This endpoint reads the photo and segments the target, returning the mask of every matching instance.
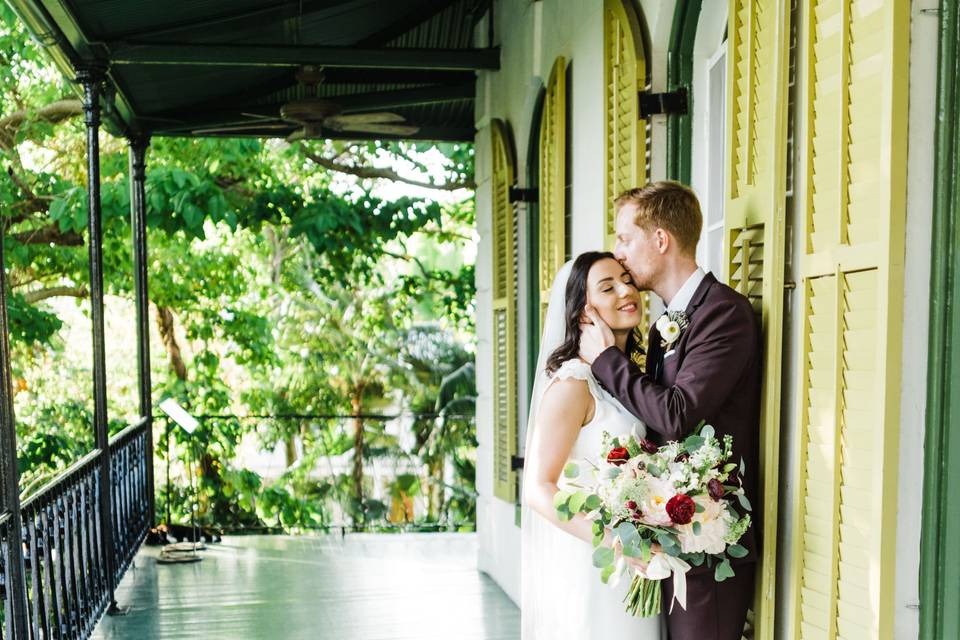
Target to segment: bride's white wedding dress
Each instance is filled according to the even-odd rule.
[[[592,565],[592,545],[557,528],[533,510],[528,508],[523,510],[522,587],[522,640],[599,640],[603,639],[644,640],[659,640],[662,636],[662,617],[636,618],[625,613],[623,600],[630,584],[630,574],[625,574],[615,588],[600,581],[600,571]],[[581,428],[569,457],[572,462],[586,458],[595,460],[600,452],[604,431],[614,436],[632,434],[642,438],[645,434],[644,425],[599,385],[592,373],[589,365],[578,359],[565,361],[551,378],[545,380],[540,395],[556,380],[574,378],[586,381],[596,406],[593,419]]]

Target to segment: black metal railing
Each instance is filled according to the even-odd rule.
[[[151,525],[149,507],[150,493],[148,469],[153,463],[148,459],[147,420],[143,419],[140,423],[131,426],[111,438],[110,443],[112,512],[114,520],[114,563],[117,584],[131,562]]]
[[[143,419],[109,439],[108,459],[111,467],[108,511],[113,519],[113,548],[109,549],[104,540],[101,470],[103,451],[96,449],[80,459],[21,505],[21,534],[28,629],[14,634],[10,614],[15,586],[6,584],[6,570],[11,559],[7,556],[16,545],[9,523],[9,513],[0,518],[0,547],[3,551],[0,573],[4,614],[2,638],[29,638],[36,640],[88,638],[99,618],[111,603],[112,589],[129,566],[149,528],[149,494],[147,480],[147,432],[151,421]],[[108,575],[111,567],[115,576]]]

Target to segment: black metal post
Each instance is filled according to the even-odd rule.
[[[0,555],[8,560],[5,569],[6,587],[9,591],[12,610],[6,614],[12,616],[13,637],[27,639],[29,635],[27,616],[26,588],[22,546],[22,529],[19,496],[19,477],[17,463],[15,417],[13,407],[11,364],[8,338],[9,330],[6,297],[7,288],[4,263],[2,229],[0,229],[0,465],[3,475],[2,481],[3,493],[1,514],[5,511],[9,514],[6,554]]]
[[[112,510],[111,469],[106,394],[104,317],[103,298],[102,214],[101,209],[99,146],[100,106],[105,70],[103,66],[88,66],[77,69],[76,79],[82,84],[84,92],[83,107],[87,138],[88,216],[88,243],[91,302],[91,315],[93,331],[93,380],[95,441],[100,461],[100,512],[104,577],[110,601],[108,613],[117,610],[115,598],[116,579],[115,568],[114,521]]]
[[[156,523],[155,517],[154,452],[152,406],[152,388],[150,370],[149,325],[149,312],[145,183],[145,153],[150,141],[147,135],[131,135],[129,139],[129,165],[131,221],[133,248],[138,348],[138,370],[140,414],[146,421],[146,476],[148,511],[148,526],[153,527]]]

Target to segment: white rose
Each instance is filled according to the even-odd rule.
[[[673,523],[666,509],[667,502],[677,493],[670,480],[647,476],[647,491],[643,501],[639,504],[642,515],[642,521],[655,526],[669,526]]]
[[[707,496],[700,495],[694,498],[695,502],[703,507],[703,511],[695,514],[693,520],[690,524],[678,526],[681,549],[684,553],[694,553],[703,552],[709,554],[718,554],[724,552],[726,548],[726,538],[732,519],[728,511],[722,507],[721,503],[714,501]],[[700,522],[700,534],[693,534],[693,522]]]

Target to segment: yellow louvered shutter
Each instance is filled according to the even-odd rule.
[[[494,462],[494,494],[505,501],[514,502],[516,498],[516,475],[511,468],[511,461],[517,450],[517,381],[516,312],[516,239],[513,211],[508,192],[514,180],[514,156],[508,130],[502,121],[494,119],[491,124],[493,252],[493,284]]]
[[[611,251],[615,243],[615,218],[614,201],[619,194],[628,189],[643,186],[647,181],[649,166],[647,121],[640,119],[638,95],[646,83],[646,60],[639,20],[634,9],[622,0],[605,0],[604,15],[605,156],[606,160],[605,193],[605,247]],[[642,301],[642,323],[638,330],[644,344],[648,329],[648,294],[644,293]]]
[[[558,57],[554,63],[546,90],[543,107],[540,135],[540,214],[539,247],[540,327],[543,326],[553,279],[565,261],[566,240],[565,236],[566,140],[566,63],[564,57]]]
[[[793,511],[796,530],[792,561],[791,638],[893,638],[897,460],[901,347],[910,3],[906,0],[863,2],[836,0],[804,5],[801,54],[805,70],[799,100],[803,120],[802,187],[798,195],[803,222],[804,250],[800,260],[804,340],[797,365],[800,388],[797,499]]]
[[[746,470],[757,475],[760,504],[753,505],[755,513],[761,516],[763,544],[754,609],[754,633],[756,638],[772,639],[775,603],[777,520],[779,484],[779,450],[783,293],[787,119],[787,87],[789,16],[785,2],[730,0],[727,75],[727,129],[730,142],[727,149],[724,262],[728,284],[751,300],[760,320],[764,339],[763,383],[761,400],[760,469]]]

